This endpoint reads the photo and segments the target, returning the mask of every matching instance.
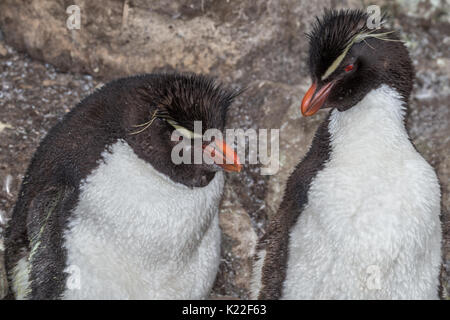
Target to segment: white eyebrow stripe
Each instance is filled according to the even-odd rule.
[[[366,38],[373,37],[381,40],[390,41],[398,41],[391,39],[385,38],[386,35],[394,32],[396,31],[392,31],[381,33],[376,34],[372,33],[375,29],[368,32],[363,32],[355,35],[349,43],[345,48],[343,52],[336,58],[321,78],[322,82],[324,80],[332,74],[339,66],[344,59],[353,44],[358,43],[366,39]]]
[[[189,130],[181,126],[173,120],[167,119],[166,121],[171,125],[184,137],[189,139],[202,138],[203,136]]]
[[[332,74],[338,67],[344,59],[353,43],[354,40],[352,40],[349,45],[345,48],[342,54],[338,56],[326,71],[322,77],[321,80],[324,80]]]

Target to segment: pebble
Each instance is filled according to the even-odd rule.
[[[0,43],[0,56],[5,57],[8,53],[8,51],[2,43]]]

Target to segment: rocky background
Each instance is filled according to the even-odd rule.
[[[284,183],[291,170],[305,153],[315,130],[326,113],[307,119],[301,117],[299,109],[300,101],[310,83],[306,65],[307,43],[304,33],[309,31],[315,15],[320,15],[324,8],[365,8],[371,4],[377,4],[390,14],[389,25],[399,29],[410,50],[417,74],[408,123],[411,136],[418,149],[436,169],[442,185],[445,239],[444,244],[444,264],[442,270],[443,297],[449,300],[450,252],[450,182],[450,115],[449,111],[450,37],[449,3],[445,0],[299,1],[290,0],[270,1],[246,0],[163,0],[159,1],[127,0],[86,1],[82,0],[31,0],[27,1],[1,0],[0,8],[0,226],[4,225],[11,212],[27,165],[40,140],[59,119],[82,98],[90,94],[95,87],[116,77],[144,72],[187,71],[210,74],[233,88],[249,88],[237,100],[229,112],[228,126],[239,128],[280,128],[280,170],[276,175],[262,176],[258,165],[247,165],[241,174],[228,174],[220,215],[223,234],[223,260],[211,297],[225,296],[246,299],[248,294],[251,259],[257,239],[263,235],[268,220],[275,211],[282,197]],[[66,7],[75,3],[81,7],[81,30],[68,30]],[[0,267],[0,290],[4,279],[4,270]],[[0,238],[0,265],[3,245]]]

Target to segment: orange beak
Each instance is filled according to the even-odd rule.
[[[333,86],[334,86],[334,82],[330,82],[325,85],[317,91],[317,84],[315,81],[308,90],[303,98],[301,106],[301,111],[304,117],[309,116],[314,114],[322,107],[329,95]]]
[[[217,165],[221,167],[228,172],[240,172],[242,168],[239,158],[235,150],[223,141],[216,138],[213,142],[203,147],[204,152],[206,152],[208,156],[212,158]]]

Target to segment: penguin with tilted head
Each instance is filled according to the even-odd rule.
[[[218,221],[218,208],[224,182],[223,171],[240,171],[241,165],[234,150],[219,139],[204,142],[202,132],[213,128],[223,131],[227,109],[237,93],[228,91],[204,76],[168,74],[164,75],[148,74],[113,81],[87,97],[51,129],[36,151],[26,174],[6,233],[6,263],[10,284],[10,297],[21,299],[197,299],[207,297],[215,279],[220,257],[220,231]],[[177,163],[172,160],[174,147],[185,139],[191,140],[200,139],[200,154],[209,152],[208,156],[216,162]],[[202,133],[194,132],[194,121],[201,121]],[[180,134],[177,139],[173,139],[173,130]],[[179,153],[187,152],[188,146]]]
[[[368,16],[359,10],[325,11],[324,16],[315,23],[309,36],[309,66],[312,82],[302,101],[301,111],[304,116],[311,116],[322,108],[331,108],[324,122],[319,126],[309,150],[288,179],[283,199],[278,211],[271,221],[266,234],[261,241],[255,262],[252,283],[252,297],[263,299],[438,299],[439,275],[441,257],[440,189],[435,171],[415,149],[404,126],[413,80],[413,68],[406,48],[393,31],[384,28],[370,29],[366,23]]]

